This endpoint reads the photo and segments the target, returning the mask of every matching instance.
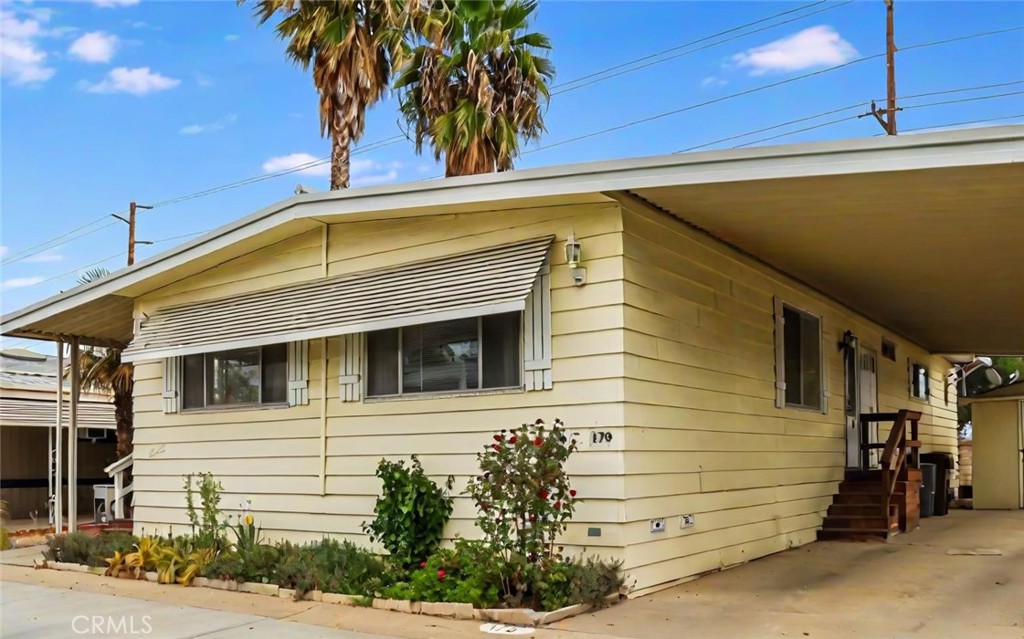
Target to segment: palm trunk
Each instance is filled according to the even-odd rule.
[[[332,137],[331,172],[331,190],[338,190],[348,188],[350,180],[350,137],[346,129],[341,132],[335,133]]]
[[[133,389],[115,390],[113,400],[115,411],[116,433],[117,440],[116,451],[118,460],[130,454],[133,449]]]

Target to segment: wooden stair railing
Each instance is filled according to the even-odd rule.
[[[886,497],[884,504],[887,513],[889,503],[895,493],[898,481],[907,481],[909,477],[909,469],[920,469],[920,449],[921,443],[918,439],[918,424],[921,417],[921,412],[902,409],[895,413],[870,413],[861,415],[862,451],[862,460],[864,467],[868,467],[871,450],[881,448],[882,452],[880,462],[881,477],[883,493]],[[892,421],[893,425],[885,443],[870,443],[866,441],[869,423]]]

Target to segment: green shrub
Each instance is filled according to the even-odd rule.
[[[105,533],[98,536],[94,536],[79,532],[72,532],[53,535],[47,538],[47,548],[44,552],[44,556],[47,560],[70,563],[84,564],[92,566],[105,567],[107,558],[111,557],[117,551],[124,553],[132,549],[137,540],[130,534],[122,532]]]
[[[454,549],[440,549],[418,567],[410,571],[407,579],[384,589],[381,595],[388,598],[430,602],[468,603],[480,608],[494,607],[500,602],[502,591],[499,557],[482,542],[458,540]]]
[[[579,604],[589,604],[597,608],[606,606],[605,596],[618,592],[624,581],[621,571],[621,562],[606,562],[592,557],[585,560],[577,560],[545,562],[529,566],[525,574],[530,598],[535,606],[539,604],[540,610],[554,610],[567,606]]]
[[[389,575],[387,565],[377,556],[351,542],[326,539],[301,546],[285,542],[279,544],[280,559],[275,575],[275,582],[283,587],[295,589],[298,598],[308,591],[316,589],[326,592],[354,595],[372,596],[376,590],[393,581]]]
[[[430,556],[439,545],[444,527],[453,511],[453,501],[447,493],[452,487],[454,477],[448,476],[445,491],[436,484],[425,474],[418,458],[413,454],[411,464],[407,468],[404,461],[392,462],[382,459],[378,465],[376,475],[383,482],[382,495],[377,499],[374,511],[377,517],[370,523],[364,522],[362,526],[372,542],[380,542],[389,553],[394,561],[406,567],[416,565]]]
[[[464,492],[474,500],[478,512],[477,525],[492,548],[502,553],[510,561],[514,555],[524,556],[531,563],[546,557],[556,557],[555,542],[573,516],[577,499],[575,490],[571,488],[564,466],[577,447],[576,441],[567,439],[562,422],[557,419],[549,429],[542,420],[493,435],[493,439],[478,456],[481,474],[470,479]]]
[[[220,507],[222,484],[210,473],[188,474],[183,476],[186,499],[186,513],[191,525],[191,534],[198,548],[222,548],[226,546],[224,531],[226,524],[222,519]],[[196,508],[196,490],[199,494],[200,510]]]
[[[229,550],[223,550],[217,554],[211,562],[205,566],[201,572],[202,576],[212,579],[216,579],[228,581],[244,581],[245,566],[243,566],[242,559],[237,553]]]
[[[261,583],[274,583],[275,572],[280,558],[280,551],[274,546],[263,544],[258,544],[244,550],[240,550],[236,553],[240,556],[244,569],[241,575],[241,581]]]

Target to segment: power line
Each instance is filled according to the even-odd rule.
[[[821,75],[867,61],[887,56],[885,52],[861,57],[847,62],[775,82],[751,88],[746,90],[642,118],[604,129],[573,137],[525,151],[523,155],[529,154],[602,135],[696,109],[802,80]],[[902,48],[903,51],[924,48],[996,35],[1024,29],[1024,25],[1009,28],[978,33],[937,41],[916,44]]]
[[[633,67],[634,64],[694,45],[724,35],[779,17],[815,6],[828,0],[824,0],[786,11],[749,23],[736,27],[624,63],[610,67],[552,87],[552,95],[557,95],[595,84],[599,82],[656,65],[733,41],[770,29],[804,19],[823,12],[837,9],[852,3],[852,0],[840,3],[833,3],[826,7],[813,12],[753,30],[670,56]],[[605,74],[625,67],[632,67],[609,75]],[[580,82],[591,78],[595,78],[587,82]]]
[[[676,154],[688,152],[730,141],[808,121],[860,107],[863,103],[859,102],[835,108],[812,115],[802,117],[792,120],[743,133],[730,136],[687,148],[674,152]],[[930,96],[958,93],[1023,84],[1024,80],[1018,80],[991,84],[940,90],[904,96],[900,99],[906,100]],[[845,118],[833,121],[831,123],[841,122],[850,119],[856,119],[857,116],[852,118]],[[906,108],[915,108],[928,105],[913,105]],[[981,99],[988,99],[1002,96],[988,96]],[[813,128],[821,128],[817,126]]]

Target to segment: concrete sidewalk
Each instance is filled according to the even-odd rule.
[[[3,637],[7,639],[61,639],[77,635],[107,637],[145,636],[154,639],[234,639],[238,638],[311,639],[389,639],[381,635],[358,633],[312,625],[282,621],[256,615],[250,615],[157,603],[149,601],[0,581],[0,591]]]

